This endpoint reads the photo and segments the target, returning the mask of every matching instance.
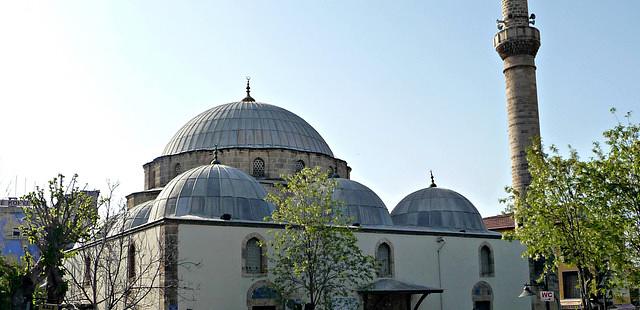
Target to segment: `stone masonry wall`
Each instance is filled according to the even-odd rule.
[[[532,56],[527,55],[525,56],[512,56],[505,60],[505,72],[508,122],[509,143],[511,160],[512,180],[512,185],[522,193],[530,183],[531,177],[528,170],[528,165],[526,159],[526,150],[534,144],[536,138],[540,136],[536,78],[534,61]]]
[[[528,26],[528,5],[527,0],[502,0],[502,15],[507,27],[518,26]]]
[[[337,168],[338,174],[344,178],[349,178],[351,168],[347,166],[345,161],[322,154],[282,149],[245,149],[236,148],[232,149],[221,149],[218,153],[218,159],[222,164],[240,169],[252,176],[253,162],[257,157],[265,161],[265,171],[264,176],[255,178],[260,182],[267,185],[281,179],[281,176],[296,173],[297,160],[303,160],[305,167],[320,167],[328,170]],[[212,151],[202,150],[160,157],[151,162],[144,165],[145,177],[145,190],[153,188],[162,187],[181,172],[203,165],[209,164],[213,158]]]

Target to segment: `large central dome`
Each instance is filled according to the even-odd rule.
[[[214,107],[198,115],[184,125],[175,135],[166,146],[162,155],[171,155],[194,150],[212,150],[216,144],[220,148],[279,148],[318,153],[333,157],[333,153],[319,133],[304,120],[292,112],[276,106],[264,103],[243,100]]]

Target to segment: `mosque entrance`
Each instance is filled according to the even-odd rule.
[[[490,301],[476,301],[474,305],[474,310],[491,310],[491,306]]]
[[[364,310],[406,310],[410,308],[411,295],[385,294],[377,294],[375,295],[368,295],[364,302]]]
[[[364,310],[417,310],[426,297],[430,294],[435,293],[443,293],[442,289],[406,283],[391,279],[379,279],[370,285],[358,291],[362,297]],[[413,306],[411,302],[413,295],[418,295],[419,299]]]
[[[261,280],[256,282],[251,286],[247,292],[247,310],[281,310],[283,309],[280,296],[277,292],[271,285],[272,284],[265,280]]]
[[[492,310],[492,295],[493,297],[491,286],[487,282],[481,281],[473,286],[472,293],[472,299],[474,307],[473,310]]]

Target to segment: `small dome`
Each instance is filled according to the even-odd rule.
[[[232,220],[244,220],[261,221],[273,211],[273,206],[265,201],[266,191],[257,181],[240,170],[235,168],[219,164],[214,164],[193,168],[177,176],[166,185],[155,200],[151,213],[150,220],[155,220],[164,217],[194,217],[218,219],[224,214],[230,214]]]
[[[461,232],[489,233],[483,223],[481,215],[470,201],[460,194],[452,190],[436,187],[435,186],[419,190],[407,196],[401,200],[391,213],[391,215],[394,225],[424,227],[439,230]]]
[[[125,230],[127,230],[147,223],[149,218],[151,208],[155,202],[152,200],[150,201],[144,202],[131,208],[127,213],[127,218],[125,219],[124,226]]]
[[[220,148],[240,147],[245,148],[280,148],[324,154],[333,157],[333,153],[327,144],[317,131],[304,120],[295,114],[285,109],[269,104],[252,101],[245,98],[245,100],[221,105],[208,110],[193,118],[182,127],[167,144],[162,155],[171,155],[194,150],[213,150],[216,144]]]
[[[150,210],[154,203],[154,201],[152,200],[137,205],[128,210],[124,213],[111,216],[107,219],[111,222],[109,229],[107,233],[109,236],[118,234],[136,227],[147,223],[149,218]]]
[[[332,197],[336,201],[341,201],[344,203],[345,215],[352,218],[354,222],[363,225],[393,225],[392,221],[387,208],[377,194],[367,187],[355,181],[342,178],[336,178],[337,184]]]

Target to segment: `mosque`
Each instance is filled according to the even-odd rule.
[[[246,93],[241,100],[212,107],[189,120],[168,142],[161,155],[144,165],[144,190],[127,195],[129,214],[123,231],[114,238],[133,236],[127,267],[140,266],[135,253],[146,251],[162,254],[159,277],[153,279],[151,287],[159,288],[145,297],[148,303],[163,309],[300,309],[301,300],[281,298],[270,286],[269,263],[264,256],[270,249],[259,247],[260,242],[269,239],[269,230],[282,229],[280,225],[263,220],[273,211],[273,206],[264,200],[266,193],[283,180],[282,176],[296,173],[306,167],[320,167],[337,176],[337,187],[333,195],[335,200],[343,201],[348,215],[353,218],[359,246],[364,253],[374,256],[379,266],[375,282],[366,289],[354,291],[352,297],[336,299],[337,309],[530,309],[531,301],[518,297],[529,278],[529,262],[520,256],[525,248],[518,242],[501,240],[501,234],[487,230],[479,213],[472,203],[456,191],[438,186],[434,180],[408,194],[390,212],[378,195],[365,185],[350,179],[351,169],[346,161],[335,156],[326,140],[307,122],[292,112],[278,106],[254,100],[247,80]],[[526,46],[516,44],[509,47],[524,28],[522,35],[531,35],[532,27],[516,24],[526,12],[526,0],[502,0],[505,27],[496,35],[497,49],[507,64],[511,53],[526,53]],[[139,236],[153,236],[164,241],[156,248],[144,248],[135,243]],[[520,58],[510,68],[517,71],[528,58]],[[509,91],[516,92],[528,81],[521,80]],[[513,78],[529,78],[518,73]],[[136,270],[127,270],[127,275],[135,274]]]
[[[528,278],[528,262],[519,256],[523,249],[519,243],[503,241],[500,234],[487,230],[478,211],[470,201],[455,191],[437,186],[434,182],[407,195],[390,213],[378,195],[365,185],[349,178],[351,169],[345,161],[336,157],[330,147],[316,130],[296,114],[277,106],[253,100],[248,82],[245,99],[216,106],[196,116],[185,124],[167,144],[161,155],[145,165],[145,190],[127,195],[130,217],[126,234],[156,233],[168,240],[162,252],[172,252],[178,256],[169,255],[158,280],[165,291],[157,296],[157,302],[170,309],[295,309],[296,300],[283,300],[269,288],[269,265],[258,243],[270,237],[268,230],[281,228],[276,224],[263,221],[273,210],[273,206],[264,200],[266,193],[282,180],[281,176],[295,173],[306,167],[321,167],[338,176],[334,199],[342,201],[357,230],[358,244],[364,253],[374,256],[380,265],[377,279],[370,291],[363,291],[342,301],[345,309],[358,309],[358,305],[370,309],[425,309],[525,309],[528,302],[517,297]],[[184,269],[179,266],[180,261],[198,262],[198,268]]]

